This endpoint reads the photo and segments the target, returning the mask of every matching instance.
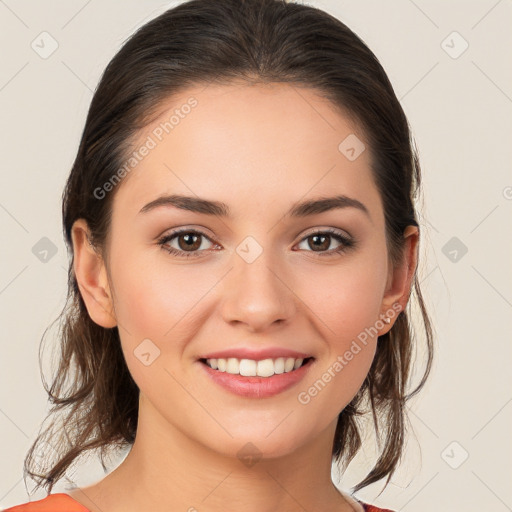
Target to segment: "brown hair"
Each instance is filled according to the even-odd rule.
[[[72,224],[81,217],[87,221],[93,245],[105,257],[114,191],[99,201],[95,192],[113,177],[124,162],[137,131],[155,118],[162,100],[193,85],[212,83],[224,84],[236,79],[260,83],[283,82],[313,88],[361,126],[372,155],[372,172],[383,202],[389,256],[394,265],[403,257],[403,232],[408,225],[418,226],[414,202],[420,189],[420,169],[417,151],[404,113],[385,72],[376,57],[359,37],[339,20],[318,8],[277,0],[191,0],[169,10],[147,23],[129,38],[107,66],[92,99],[78,151],[63,193],[63,227],[71,258],[69,266],[67,302],[60,316],[60,359],[50,388],[42,380],[53,406],[46,419],[54,420],[36,439],[25,458],[24,470],[49,492],[74,461],[87,450],[100,449],[102,462],[107,449],[127,447],[134,443],[137,427],[139,391],[129,372],[123,356],[117,327],[106,329],[91,321],[81,296],[73,270]],[[423,387],[431,368],[433,355],[432,329],[416,275],[413,282],[413,292],[419,304],[426,343],[425,369],[418,385],[409,392],[414,336],[406,310],[400,312],[391,330],[380,338],[371,368],[359,392],[339,415],[333,446],[333,461],[343,463],[344,470],[362,446],[358,417],[371,411],[380,454],[373,468],[363,480],[354,487],[356,491],[387,476],[386,486],[401,459],[405,439],[406,401]],[[43,451],[51,439],[55,452],[53,457]],[[44,455],[42,461],[34,459],[37,452]]]

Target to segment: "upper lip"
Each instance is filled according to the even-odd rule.
[[[312,356],[308,354],[289,349],[277,347],[270,347],[262,349],[255,349],[240,347],[235,348],[230,348],[209,353],[199,358],[202,359],[206,359],[231,358],[257,360],[256,361],[267,359],[276,359],[282,357],[287,358],[304,359]]]

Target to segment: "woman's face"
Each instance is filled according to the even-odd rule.
[[[288,85],[232,85],[191,88],[162,105],[162,115],[138,135],[133,148],[140,157],[119,185],[102,189],[115,194],[108,252],[108,265],[115,318],[128,368],[141,391],[140,421],[155,431],[176,430],[215,451],[235,456],[249,441],[267,458],[290,453],[326,432],[332,437],[338,414],[350,402],[365,379],[375,353],[377,338],[391,327],[378,321],[399,295],[391,289],[392,270],[388,264],[382,203],[370,171],[370,151],[364,148],[364,134],[312,90]],[[254,361],[304,354],[312,359],[296,379],[287,372],[259,379],[227,376],[227,387],[219,382],[201,359],[217,352],[243,360],[248,373],[259,366]],[[301,203],[344,196],[350,199],[326,207],[296,208]],[[177,203],[148,207],[154,200],[172,195],[192,198]],[[228,214],[211,214],[202,201],[223,203]],[[98,302],[85,296],[91,317],[101,324]],[[281,362],[260,364],[260,371],[283,371]],[[177,229],[187,231],[173,237]]]

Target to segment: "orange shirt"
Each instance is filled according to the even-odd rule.
[[[90,512],[88,509],[68,495],[64,493],[54,493],[56,494],[51,494],[42,499],[25,503],[6,509],[1,512]]]
[[[1,512],[90,512],[88,509],[75,500],[70,496],[64,493],[49,494],[46,498],[35,501],[33,501],[5,509]],[[394,512],[387,509],[383,509],[367,504],[360,502],[366,512]]]

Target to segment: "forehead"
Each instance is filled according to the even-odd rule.
[[[177,193],[219,200],[231,205],[236,215],[237,206],[268,210],[271,205],[288,209],[290,203],[310,196],[331,195],[336,192],[353,196],[377,211],[381,203],[370,170],[371,156],[364,135],[351,119],[313,89],[287,84],[234,84],[191,87],[167,99],[160,105],[158,117],[138,133],[132,144],[132,151],[140,153],[135,166],[131,167],[116,193],[114,210],[123,209],[122,215],[133,217],[144,204],[165,193]],[[357,159],[345,151],[355,147]]]

